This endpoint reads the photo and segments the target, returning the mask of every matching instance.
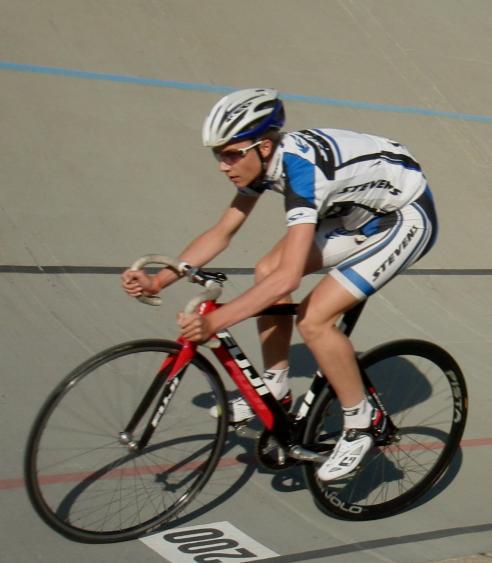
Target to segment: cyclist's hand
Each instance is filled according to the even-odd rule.
[[[155,293],[154,289],[153,278],[140,270],[137,271],[127,270],[122,274],[122,287],[127,294],[133,297],[139,297],[144,294],[151,295]]]
[[[178,324],[181,328],[181,336],[193,342],[202,343],[210,339],[213,335],[206,317],[194,313],[190,314],[178,313]]]

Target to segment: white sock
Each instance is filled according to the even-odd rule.
[[[268,387],[272,394],[278,399],[283,398],[289,391],[289,385],[288,378],[289,368],[285,368],[283,369],[271,369],[265,370],[263,376],[265,383]]]
[[[344,415],[344,427],[348,429],[353,428],[360,429],[364,429],[369,427],[371,423],[372,408],[366,397],[359,403],[352,407],[342,408]]]

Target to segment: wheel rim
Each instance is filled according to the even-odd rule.
[[[450,357],[440,349],[428,349],[408,345],[373,354],[362,359],[362,364],[377,390],[397,429],[395,438],[386,445],[374,448],[366,457],[357,471],[343,479],[326,484],[317,479],[314,468],[308,469],[307,477],[315,491],[318,501],[328,510],[349,518],[362,519],[382,517],[401,510],[416,500],[436,481],[445,469],[457,447],[463,431],[466,415],[466,390],[460,390],[457,378],[461,378],[461,373]],[[323,442],[333,443],[341,428],[342,418],[337,401],[333,399],[328,407],[328,415],[323,419],[323,426],[311,431]]]
[[[121,443],[120,434],[162,362],[163,350],[150,348],[112,354],[110,362],[97,361],[72,375],[74,383],[52,400],[43,417],[42,432],[35,431],[31,439],[28,490],[37,510],[48,523],[63,533],[105,537],[133,534],[149,529],[176,514],[200,490],[215,466],[223,443],[223,420],[210,417],[208,408],[221,403],[221,391],[214,380],[198,365],[190,365],[148,446],[137,454]],[[137,427],[137,437],[143,428]]]

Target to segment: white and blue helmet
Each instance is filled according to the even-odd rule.
[[[227,143],[241,140],[257,138],[271,129],[281,129],[285,122],[285,114],[282,101],[278,97],[278,91],[273,89],[245,89],[229,94],[218,101],[211,110],[204,123],[202,131],[203,146],[214,147],[222,146]]]

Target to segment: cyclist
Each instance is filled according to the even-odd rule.
[[[178,320],[183,336],[193,341],[204,342],[217,332],[241,321],[273,304],[289,302],[291,293],[299,286],[302,276],[325,267],[329,271],[301,304],[296,322],[301,335],[337,394],[344,412],[344,429],[330,457],[318,470],[319,478],[326,481],[340,478],[354,470],[373,445],[372,425],[378,416],[365,395],[352,344],[335,324],[340,315],[379,289],[399,272],[423,256],[433,244],[438,229],[431,192],[420,166],[404,146],[386,138],[349,131],[323,128],[282,133],[285,119],[284,107],[275,89],[246,89],[225,96],[215,104],[203,125],[203,145],[212,148],[220,169],[237,188],[230,205],[215,225],[192,241],[179,256],[182,261],[197,266],[204,265],[224,250],[266,190],[278,192],[284,196],[287,233],[256,265],[254,286],[240,296],[205,317],[181,314]],[[267,384],[278,400],[288,396],[288,354],[293,326],[291,317],[259,317],[258,324]],[[155,294],[178,278],[166,268],[154,276],[128,271],[123,274],[123,287],[129,295]],[[248,404],[242,398],[230,402],[232,422],[240,422],[254,416]]]

